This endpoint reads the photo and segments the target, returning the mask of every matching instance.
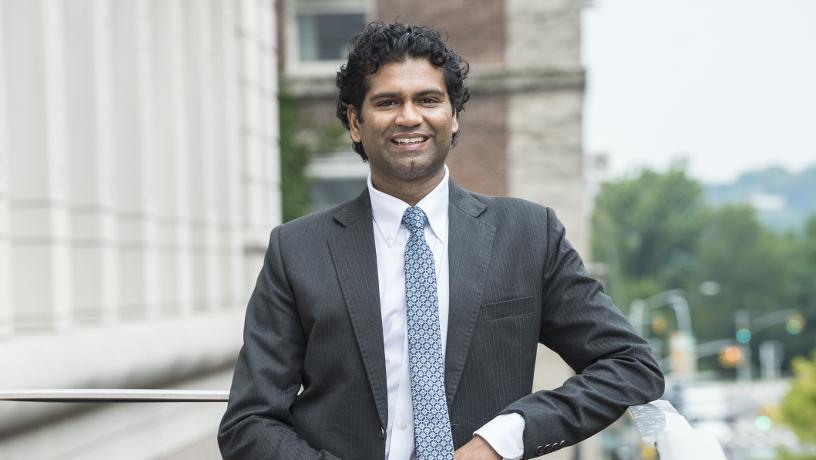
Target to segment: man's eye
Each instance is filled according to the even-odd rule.
[[[430,97],[426,98],[421,98],[419,101],[419,103],[428,105],[429,104],[436,104],[439,102],[438,99]]]
[[[385,107],[390,106],[395,104],[396,102],[392,100],[383,100],[376,103],[378,104],[375,104],[379,107]]]

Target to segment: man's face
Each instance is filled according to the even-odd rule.
[[[373,181],[376,185],[384,183],[397,184],[431,178],[444,175],[443,166],[451,146],[452,134],[458,131],[458,123],[449,100],[442,70],[434,66],[426,59],[408,58],[404,61],[384,65],[374,74],[368,77],[368,90],[362,104],[362,121],[358,120],[353,108],[349,107],[347,112],[352,140],[362,143],[369,161]]]

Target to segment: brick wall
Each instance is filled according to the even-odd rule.
[[[448,161],[452,177],[460,186],[472,191],[493,195],[504,195],[508,194],[507,175],[507,95],[498,95],[476,94],[466,105],[465,111],[460,114],[460,134],[457,146],[451,150]]]
[[[395,22],[419,24],[443,30],[448,32],[448,43],[470,63],[501,65],[504,60],[505,39],[504,0],[406,0],[402,1],[386,0],[378,0],[376,10],[377,18],[384,22]]]
[[[467,61],[472,65],[476,72],[489,68],[501,67],[504,61],[505,39],[504,1],[490,0],[410,0],[404,1],[378,0],[376,13],[379,20],[390,22],[415,23],[439,29],[447,33],[448,44]],[[493,195],[507,195],[506,152],[507,139],[506,135],[507,95],[474,94],[460,120],[461,133],[459,143],[451,152],[448,163],[453,177],[460,185],[470,190]]]

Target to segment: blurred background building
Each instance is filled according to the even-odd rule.
[[[280,221],[276,25],[273,0],[192,0],[0,0],[0,363],[0,388],[227,388],[240,341],[244,306],[258,272],[270,229]],[[0,459],[90,458],[208,458],[216,458],[215,432],[224,404],[67,406],[57,404],[0,402]]]

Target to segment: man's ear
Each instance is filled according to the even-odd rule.
[[[360,121],[358,118],[357,113],[354,107],[348,104],[346,112],[350,133],[351,139],[356,143],[361,143],[360,126],[359,128]]]
[[[457,133],[459,129],[458,117],[456,113],[453,114],[452,127],[452,133]]]

